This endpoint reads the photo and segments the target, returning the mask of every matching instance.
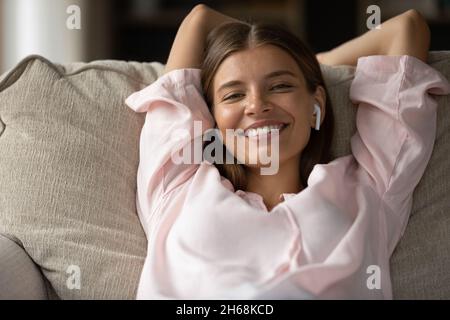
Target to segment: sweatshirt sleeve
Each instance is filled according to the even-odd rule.
[[[417,58],[410,56],[372,56],[358,59],[355,76],[350,89],[350,98],[358,107],[356,119],[357,130],[351,140],[351,150],[359,165],[369,176],[369,180],[376,191],[381,197],[384,210],[387,214],[384,217],[388,230],[388,239],[391,251],[404,231],[412,205],[412,195],[425,170],[433,149],[436,130],[436,115],[437,103],[432,95],[447,95],[450,91],[449,83],[439,72]]]
[[[162,76],[145,88],[130,95],[125,101],[128,106],[136,112],[147,112],[140,138],[140,156],[137,178],[137,204],[138,214],[143,212],[151,214],[166,194],[190,178],[195,172],[201,161],[195,153],[194,146],[201,146],[203,133],[214,126],[214,120],[203,97],[200,78],[200,69],[176,69]],[[149,224],[150,217],[144,217]],[[191,158],[185,157],[190,154]]]

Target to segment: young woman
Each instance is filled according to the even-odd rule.
[[[426,64],[430,38],[428,26],[416,11],[409,11],[383,23],[380,30],[375,29],[335,49],[317,56],[321,63],[333,65],[344,64],[357,65],[350,93],[351,100],[358,105],[357,130],[351,140],[351,155],[332,160],[328,157],[333,127],[332,111],[318,61],[313,53],[295,36],[278,27],[243,23],[199,4],[184,19],[175,38],[163,77],[127,98],[126,103],[137,112],[146,112],[146,120],[141,134],[137,189],[137,210],[148,239],[148,252],[142,272],[137,295],[138,299],[263,299],[392,298],[389,259],[405,228],[411,208],[413,192],[425,169],[433,148],[436,122],[436,102],[429,94],[448,94],[450,87],[444,77]],[[195,141],[202,141],[204,132],[215,127],[220,131],[224,148],[236,158],[237,162],[223,164],[206,161],[176,164],[173,156],[195,149]],[[277,156],[278,168],[274,174],[262,174],[260,170],[268,166],[259,159],[261,149]],[[257,144],[267,138],[271,145]],[[227,137],[226,129],[237,133]]]

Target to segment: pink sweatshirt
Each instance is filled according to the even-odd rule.
[[[432,153],[435,137],[437,103],[429,94],[449,94],[450,85],[440,73],[412,56],[372,56],[359,59],[350,92],[350,99],[358,105],[356,121],[357,131],[351,139],[352,154],[337,159],[327,164],[315,166],[308,180],[308,186],[298,194],[285,194],[285,200],[268,212],[259,194],[234,189],[230,182],[221,176],[215,166],[207,161],[196,164],[174,165],[170,154],[180,145],[170,134],[180,128],[189,130],[193,134],[193,121],[202,121],[203,131],[214,126],[214,121],[203,98],[200,80],[200,69],[180,69],[169,72],[147,87],[129,96],[125,101],[135,112],[147,112],[140,139],[140,161],[137,176],[137,211],[148,240],[148,249],[137,293],[137,299],[392,299],[389,259],[405,229],[411,209],[413,192],[423,174]]]

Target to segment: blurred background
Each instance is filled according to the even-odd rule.
[[[7,71],[28,54],[40,54],[52,61],[60,63],[106,59],[166,62],[179,24],[195,4],[202,3],[231,16],[249,21],[260,21],[281,24],[303,39],[317,52],[329,50],[343,42],[368,31],[366,23],[371,14],[366,12],[369,5],[379,5],[382,22],[391,17],[412,8],[419,10],[427,18],[431,31],[431,50],[450,50],[450,0],[343,0],[339,1],[325,0],[207,0],[203,1],[183,0],[0,0],[0,73]]]

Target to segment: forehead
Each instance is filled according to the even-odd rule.
[[[238,80],[244,82],[254,80],[260,80],[266,75],[275,71],[282,70],[288,70],[294,73],[300,80],[304,77],[297,63],[289,53],[282,49],[273,45],[264,45],[240,51],[232,54],[223,61],[219,67],[214,77],[214,87],[215,89],[219,88],[221,84],[229,81]]]

